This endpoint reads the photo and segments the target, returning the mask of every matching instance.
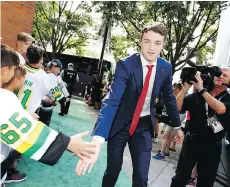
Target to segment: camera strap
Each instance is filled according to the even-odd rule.
[[[215,114],[211,117],[209,117],[208,112],[208,104],[209,103],[205,102],[206,113],[207,119],[207,125],[211,127],[214,133],[217,133],[223,130],[224,130],[224,129],[220,122],[216,116],[216,111]],[[226,93],[217,100],[221,101],[222,98],[226,95],[228,94]]]

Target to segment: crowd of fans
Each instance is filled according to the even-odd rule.
[[[33,37],[27,33],[22,32],[17,35],[17,39],[15,51],[6,45],[1,45],[1,52],[5,55],[1,61],[3,67],[10,67],[10,63],[5,60],[11,60],[10,55],[14,53],[18,55],[18,59],[14,59],[16,67],[12,78],[1,86],[2,88],[12,92],[16,95],[21,102],[22,107],[27,111],[28,111],[33,120],[42,122],[49,127],[52,115],[54,106],[56,106],[59,101],[61,110],[59,114],[61,116],[67,115],[69,109],[73,87],[74,83],[79,81],[78,73],[74,68],[73,64],[69,63],[67,69],[63,69],[62,62],[57,59],[53,59],[44,65],[43,59],[43,49],[35,44],[35,41]],[[21,159],[21,155],[17,150],[13,150],[1,143],[1,185],[14,182],[21,182],[27,179],[27,174],[19,172],[16,168]],[[19,65],[17,65],[17,60],[19,60]],[[2,148],[6,146],[6,149]]]

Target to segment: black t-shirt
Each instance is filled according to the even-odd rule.
[[[75,70],[69,69],[65,69],[64,72],[63,81],[67,83],[67,86],[73,86],[75,82],[77,74],[77,71]]]
[[[218,133],[214,133],[211,128],[207,126],[207,119],[205,103],[205,99],[196,92],[197,93],[190,94],[185,97],[184,102],[182,107],[182,111],[190,111],[190,123],[189,130],[191,134],[197,134],[201,136],[204,136],[211,139],[216,140],[221,140],[225,135],[226,130],[230,127],[230,95],[226,90],[215,97],[216,99],[220,99],[220,101],[224,104],[226,108],[226,112],[224,114],[220,115],[216,114],[217,117],[224,128],[225,130]],[[209,117],[211,117],[216,113],[209,107],[208,107],[208,111]]]

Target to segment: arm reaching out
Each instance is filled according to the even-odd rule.
[[[6,90],[0,89],[0,104],[1,102],[0,111],[1,115],[0,120],[0,141],[14,149],[30,158],[41,162],[50,165],[56,164],[66,149],[82,157],[91,157],[91,155],[95,153],[96,146],[90,143],[82,141],[83,137],[88,135],[88,132],[76,135],[72,137],[67,136],[60,132],[55,131],[39,121],[34,120],[28,112],[22,108],[21,104],[17,97],[12,93]]]

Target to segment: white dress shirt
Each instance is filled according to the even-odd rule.
[[[145,116],[150,115],[150,105],[152,93],[154,82],[155,81],[156,69],[157,61],[154,62],[150,64],[144,57],[142,54],[140,55],[141,59],[142,66],[143,72],[143,84],[144,86],[144,82],[148,72],[148,69],[147,65],[153,65],[153,67],[149,83],[148,91],[146,96],[143,108],[140,116],[142,117]]]
[[[151,100],[152,92],[153,87],[156,73],[156,67],[157,61],[150,63],[146,60],[142,54],[140,56],[142,65],[143,73],[143,85],[148,72],[148,68],[147,65],[154,65],[154,67],[153,67],[149,83],[148,91],[146,96],[143,108],[140,116],[142,117],[145,116],[150,115],[150,104]],[[106,139],[100,136],[93,136],[93,139],[99,141],[102,145],[104,142],[105,140]]]

